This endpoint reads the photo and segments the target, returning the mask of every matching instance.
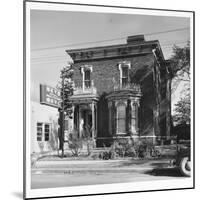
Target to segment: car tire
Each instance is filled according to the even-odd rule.
[[[191,170],[189,166],[190,166],[189,163],[190,163],[189,158],[190,157],[183,157],[180,161],[179,167],[180,171],[183,176],[190,177],[191,173]]]

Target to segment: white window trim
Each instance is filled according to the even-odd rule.
[[[90,71],[91,74],[93,70],[93,67],[90,65],[83,65],[85,66],[81,66],[82,82],[82,87],[84,92],[85,90],[85,70],[87,69],[91,70]]]
[[[131,62],[129,61],[122,61],[124,62],[119,62],[119,66],[120,76],[120,85],[122,88],[122,65],[127,65],[128,67],[128,82],[129,80],[129,71],[131,68]]]

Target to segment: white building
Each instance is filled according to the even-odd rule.
[[[39,85],[38,85],[35,90],[35,94],[36,94],[38,98],[37,98],[33,101],[32,99],[31,102],[31,153],[36,153],[47,152],[51,151],[58,150],[59,146],[58,135],[58,121],[59,115],[58,108],[49,106],[50,105],[45,105],[40,103],[40,89]]]

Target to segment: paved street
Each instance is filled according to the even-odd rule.
[[[149,174],[147,173],[131,172],[133,173],[88,173],[82,174],[84,173],[66,174],[33,174],[31,183],[32,189],[43,188],[64,187],[71,186],[92,185],[99,184],[120,183],[130,182],[145,181],[162,180],[175,179],[182,179],[185,177],[177,176],[176,172],[177,171],[173,169],[169,169],[165,171],[165,175],[160,175],[155,173],[155,174],[149,172]]]
[[[182,178],[178,170],[169,166],[169,160],[110,160],[108,161],[49,161],[42,161],[37,163],[37,167],[33,168],[32,171],[31,185],[32,189],[43,188],[61,187],[74,186],[89,185],[100,184],[134,182],[141,181],[158,180],[165,179],[163,180],[172,179],[182,179]]]

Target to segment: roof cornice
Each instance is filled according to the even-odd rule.
[[[137,55],[143,55],[148,53],[152,53],[152,49],[157,49],[157,51],[160,55],[163,60],[164,60],[163,54],[158,40],[154,40],[152,41],[146,41],[138,43],[133,43],[114,45],[108,46],[104,46],[88,48],[76,49],[66,50],[66,52],[70,55],[74,62],[74,63],[91,61],[105,59],[118,58],[125,57],[129,57]]]

